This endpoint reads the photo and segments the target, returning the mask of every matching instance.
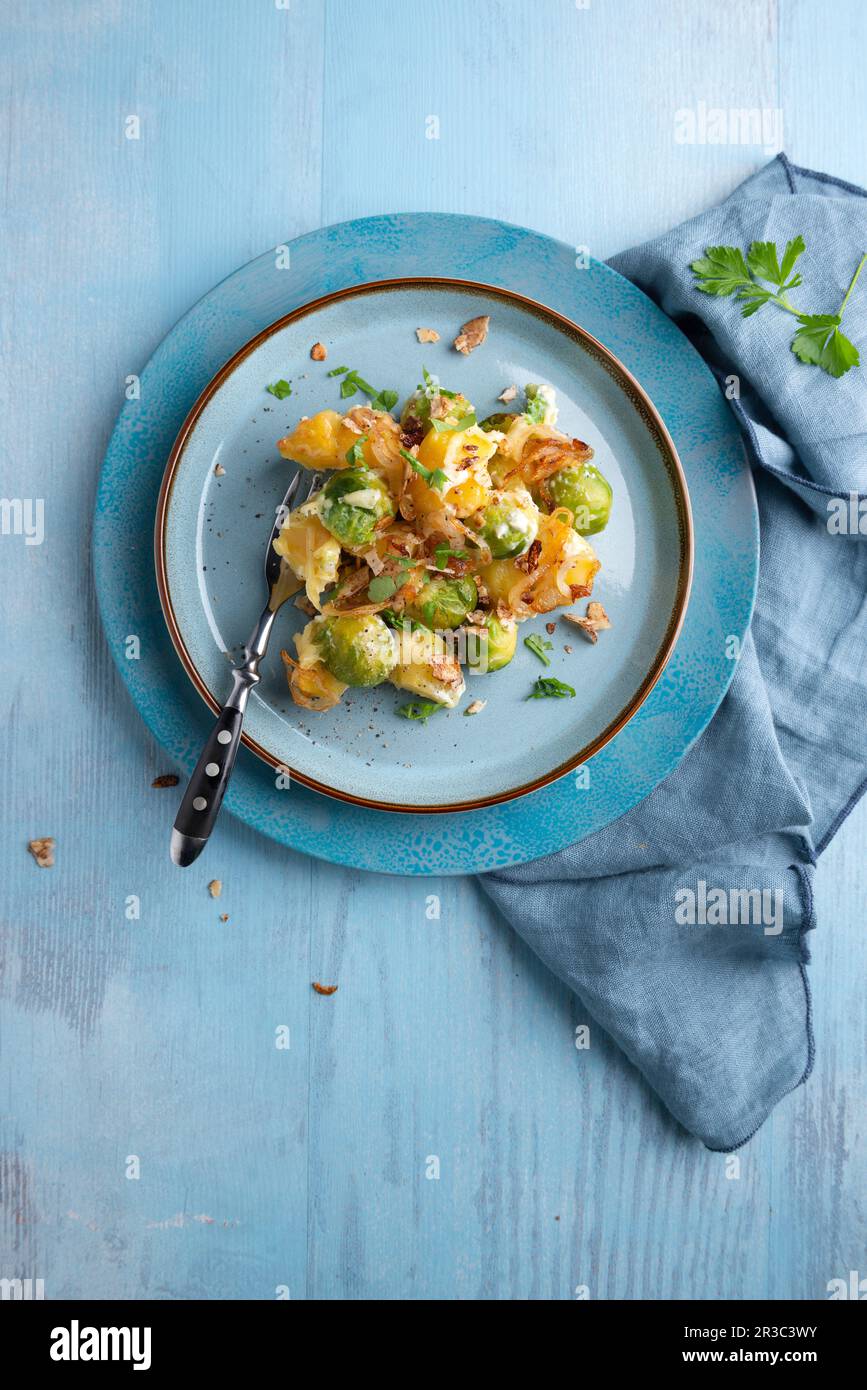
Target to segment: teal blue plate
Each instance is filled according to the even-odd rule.
[[[686,609],[692,563],[691,528],[685,481],[671,439],[635,380],[596,341],[549,310],[502,291],[467,282],[415,279],[373,284],[330,296],[272,325],[216,374],[183,428],[166,470],[154,538],[160,595],[176,648],[197,688],[216,712],[225,696],[227,654],[236,655],[262,599],[262,549],[291,471],[274,444],[300,417],[341,404],[341,379],[327,373],[350,361],[367,381],[373,376],[405,398],[421,380],[423,365],[472,400],[480,419],[501,408],[496,399],[508,384],[543,381],[556,387],[560,428],[592,445],[597,463],[612,485],[615,499],[609,526],[593,541],[602,564],[592,595],[602,602],[613,627],[595,647],[563,620],[548,639],[545,626],[559,611],[520,625],[520,634],[547,642],[547,666],[520,641],[514,661],[496,675],[468,676],[466,695],[457,709],[440,712],[423,727],[398,715],[409,697],[388,686],[347,693],[338,709],[317,715],[292,704],[279,651],[310,620],[291,603],[285,606],[245,718],[245,744],[284,773],[330,795],[392,811],[438,812],[477,808],[525,794],[583,765],[634,715],[665,667]],[[451,344],[461,324],[484,313],[492,323],[485,346],[463,358]],[[536,678],[542,674],[570,685],[574,698],[529,700]],[[263,384],[292,377],[292,396],[278,402]],[[443,335],[436,345],[417,343],[418,325],[435,326]],[[310,362],[311,343],[325,343],[329,356],[323,364]],[[477,698],[486,701],[484,712],[468,719],[463,712]]]
[[[244,636],[256,605],[264,530],[287,477],[273,443],[301,415],[340,401],[329,367],[346,362],[379,386],[409,392],[425,363],[487,410],[511,381],[549,380],[562,398],[564,426],[592,443],[615,484],[614,520],[598,541],[603,567],[595,588],[614,624],[596,646],[556,634],[551,671],[577,688],[576,700],[526,702],[525,695],[542,668],[524,647],[508,671],[474,680],[468,695],[489,700],[483,715],[443,714],[421,727],[395,718],[396,692],[361,692],[350,709],[301,720],[272,661],[247,727],[268,756],[336,793],[391,804],[423,806],[427,814],[396,814],[324,796],[243,751],[225,805],[283,844],[344,864],[399,873],[466,873],[533,859],[594,831],[629,809],[672,769],[717,708],[734,671],[727,638],[744,635],[752,612],[758,551],[755,499],[739,436],[710,373],[682,335],[639,291],[602,264],[577,271],[571,249],[538,234],[483,219],[419,215],[368,219],[321,230],[247,265],[204,298],[170,333],[142,374],[140,399],[126,403],[109,447],[98,495],[93,542],[97,584],[107,637],[137,706],[155,735],[186,770],[194,763],[210,716],[183,672],[163,623],[148,544],[163,469],[187,412],[228,358],[275,320],[347,286],[404,275],[484,280],[560,311],[614,354],[648,393],[674,441],[689,484],[696,537],[693,593],[676,647],[653,690],[647,693],[665,661],[684,593],[685,513],[664,430],[626,375],[546,313],[463,287],[400,287],[336,299],[270,334],[227,373],[184,438],[166,511],[165,553],[176,639],[204,689],[221,698],[229,650]],[[489,341],[467,360],[448,349],[451,338],[470,312],[491,312]],[[558,779],[531,793],[471,811],[433,812],[431,807],[506,796],[552,775]],[[263,390],[278,375],[293,381],[293,396],[280,403]],[[420,348],[413,333],[417,326],[438,328],[442,342]],[[330,348],[326,364],[310,362],[309,347],[318,337]],[[142,659],[129,659],[129,634],[140,636]],[[278,642],[285,643],[294,623],[289,609]]]

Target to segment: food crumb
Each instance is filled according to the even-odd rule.
[[[570,655],[573,651],[572,646],[568,644],[564,644],[564,652]]]
[[[499,396],[497,399],[502,403],[507,404],[514,400],[518,393],[517,385],[513,384],[507,387]]]
[[[462,327],[460,332],[453,342],[456,350],[464,355],[468,355],[484,342],[488,334],[490,319],[486,314],[467,321]]]
[[[471,716],[476,715],[482,712],[486,706],[487,701],[480,700],[476,699],[464,710],[465,716]]]
[[[214,475],[218,477],[225,476],[226,471],[219,462],[215,464],[214,471]]]
[[[564,619],[580,629],[588,640],[595,644],[598,640],[598,631],[611,629],[611,623],[601,603],[593,601],[587,604],[586,616],[582,617],[571,613],[566,613],[562,615]]]
[[[320,342],[316,342],[312,347],[310,351],[310,356],[313,361],[324,361],[327,357],[327,348]]]
[[[546,632],[550,635],[554,634],[557,625],[553,622],[549,622],[545,624]]]
[[[312,987],[317,994],[325,996],[333,995],[338,989],[338,985],[329,986],[323,985],[317,981],[312,982]]]
[[[229,918],[228,914],[220,914],[220,921],[224,923],[228,922]]]
[[[222,892],[222,882],[218,879],[214,879],[208,883],[208,890],[212,898],[218,898]]]
[[[43,837],[28,841],[28,849],[39,868],[48,868],[54,866],[54,855],[55,839],[51,837]]]
[[[435,330],[428,328],[417,328],[416,333],[417,339],[419,343],[437,343],[440,339],[440,334]]]
[[[177,775],[173,774],[163,774],[156,777],[151,784],[152,788],[163,788],[178,786],[179,779]]]

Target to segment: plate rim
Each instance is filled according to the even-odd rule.
[[[198,395],[176,435],[161,478],[154,523],[154,565],[160,606],[173,646],[192,685],[213,715],[223,708],[205,682],[188,649],[176,617],[169,584],[166,542],[172,495],[183,455],[204,410],[242,363],[265,342],[286,327],[341,300],[398,289],[454,289],[497,297],[550,323],[573,338],[616,381],[648,429],[669,476],[676,505],[680,548],[677,584],[670,619],[649,669],[634,695],[601,732],[573,756],[537,778],[489,796],[442,804],[401,804],[361,796],[333,787],[289,766],[242,729],[241,741],[260,760],[315,792],[349,804],[388,813],[429,815],[458,814],[508,803],[548,786],[585,764],[615,738],[640,710],[666,669],[686,617],[694,571],[694,527],[687,479],[674,441],[652,399],[635,376],[606,345],[566,315],[539,300],[501,286],[462,277],[413,275],[389,277],[338,288],[296,307],[260,330],[221,365]]]

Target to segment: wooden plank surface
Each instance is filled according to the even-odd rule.
[[[644,0],[492,0],[294,0],[283,10],[270,0],[8,0],[2,14],[7,217],[4,275],[2,493],[45,498],[46,543],[0,542],[3,594],[10,595],[3,648],[2,941],[0,1064],[0,1276],[44,1277],[48,1296],[568,1299],[584,1284],[593,1297],[823,1297],[828,1280],[863,1266],[865,840],[867,807],[855,811],[822,863],[812,972],[818,1052],[815,1074],[740,1156],[740,1178],[678,1131],[620,1054],[595,1029],[589,1053],[573,1047],[581,1009],[498,919],[472,880],[411,881],[359,875],[291,855],[228,819],[202,868],[170,874],[164,848],[174,794],[149,788],[166,766],[121,689],[101,640],[88,566],[87,533],[97,472],[128,372],[137,372],[180,312],[249,256],[323,223],[396,208],[470,211],[528,224],[606,256],[699,210],[765,161],[761,147],[676,143],[675,112],[699,105],[781,110],[792,158],[863,182],[867,176],[862,65],[867,13],[858,0],[815,4]],[[56,869],[37,871],[24,846],[43,833],[58,838]],[[331,999],[312,994],[311,979],[340,982]],[[140,116],[140,140],[123,138],[127,116]],[[206,890],[214,875],[225,883],[218,902]],[[140,919],[125,916],[131,894],[140,899]]]

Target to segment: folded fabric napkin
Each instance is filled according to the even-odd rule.
[[[867,192],[792,164],[782,155],[738,188],[722,205],[611,262],[678,322],[719,378],[739,377],[740,398],[730,402],[744,433],[756,481],[761,525],[761,566],[755,616],[730,689],[715,718],[672,775],[625,817],[560,853],[481,879],[484,887],[518,931],[635,1063],[678,1121],[712,1149],[731,1151],[749,1139],[781,1098],[808,1077],[813,1062],[807,933],[815,926],[811,887],[816,861],[866,786],[867,755],[867,267],[847,305],[843,332],[862,348],[862,363],[837,380],[789,351],[797,320],[773,305],[742,319],[738,300],[699,293],[689,265],[711,247],[773,240],[780,248],[800,234],[807,248],[798,264],[805,284],[790,297],[813,313],[835,312],[867,245]],[[715,925],[713,890],[765,893],[752,925]],[[695,907],[696,925],[679,923]]]

